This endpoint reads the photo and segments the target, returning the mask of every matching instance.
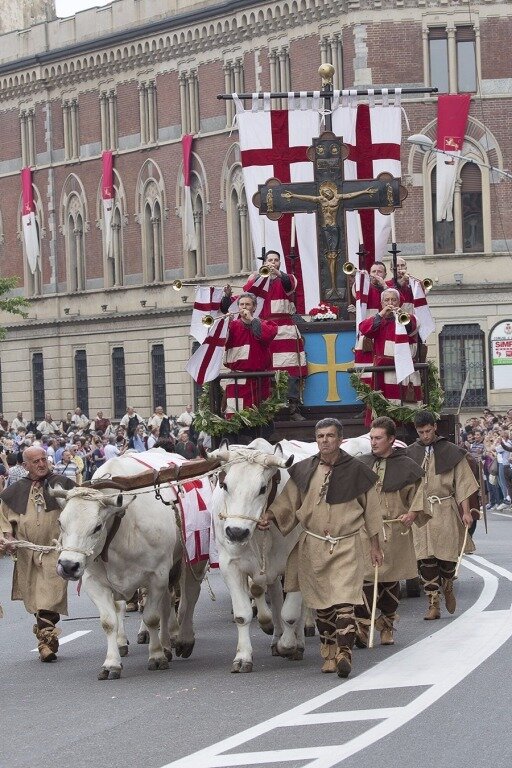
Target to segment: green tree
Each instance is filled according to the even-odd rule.
[[[29,315],[26,310],[28,306],[28,301],[22,297],[5,297],[5,295],[18,286],[18,277],[0,277],[0,311],[20,315],[25,318]],[[5,338],[6,332],[4,328],[0,327],[0,339]]]

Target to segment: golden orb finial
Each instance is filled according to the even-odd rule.
[[[319,66],[318,72],[322,78],[322,82],[325,86],[325,84],[332,84],[333,77],[335,70],[334,66],[332,64],[324,63]]]

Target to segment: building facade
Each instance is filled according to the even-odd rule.
[[[39,416],[48,409],[57,417],[77,404],[93,415],[99,408],[113,418],[123,415],[127,402],[146,415],[159,403],[175,414],[192,399],[193,387],[184,369],[192,348],[188,330],[194,284],[241,284],[254,264],[236,130],[232,130],[233,104],[216,98],[220,93],[318,89],[320,62],[335,64],[335,88],[437,85],[440,92],[473,94],[463,154],[483,165],[461,162],[456,185],[453,223],[436,223],[432,214],[435,195],[435,159],[407,143],[405,127],[401,165],[409,196],[396,216],[398,239],[412,275],[435,281],[429,299],[438,328],[430,340],[430,355],[439,361],[449,407],[455,407],[468,372],[467,407],[512,406],[512,381],[492,370],[491,337],[497,324],[512,323],[511,179],[484,166],[505,170],[512,155],[511,119],[512,60],[495,52],[507,49],[512,27],[512,12],[505,2],[475,2],[470,13],[456,2],[379,0],[298,0],[266,3],[238,0],[228,3],[151,0],[114,0],[111,4],[64,19],[50,19],[1,36],[0,61],[0,274],[20,276],[19,293],[31,300],[28,319],[0,316],[8,332],[1,346],[2,408],[9,419],[18,410]],[[20,169],[31,166],[41,257],[35,275],[28,269],[22,237]],[[198,249],[185,251],[182,227],[184,194],[181,137],[194,133],[191,185]],[[112,250],[107,255],[101,197],[101,153],[108,148],[115,153],[115,203],[112,222]],[[411,132],[436,136],[436,97],[402,97]],[[176,277],[190,284],[177,293],[170,285]]]

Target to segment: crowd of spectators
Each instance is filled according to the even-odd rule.
[[[95,471],[107,460],[130,450],[141,452],[157,447],[164,447],[167,451],[177,453],[188,459],[195,458],[203,449],[209,450],[212,444],[207,434],[202,433],[196,434],[193,424],[194,414],[190,404],[178,417],[168,416],[160,405],[149,418],[145,418],[130,407],[117,425],[98,411],[95,418],[89,419],[78,406],[73,412],[69,411],[60,421],[54,419],[51,413],[47,412],[41,421],[25,419],[23,412],[18,412],[10,424],[0,412],[0,490],[28,474],[22,464],[22,454],[25,447],[36,446],[44,448],[54,472],[64,475],[79,483],[91,478]]]
[[[504,414],[496,414],[488,409],[484,409],[482,416],[470,418],[460,430],[460,437],[461,443],[475,459],[481,463],[486,486],[488,510],[512,510],[512,408]]]

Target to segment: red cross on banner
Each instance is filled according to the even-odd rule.
[[[338,108],[333,115],[333,129],[337,135],[341,135],[349,150],[349,154],[345,164],[345,178],[350,179],[372,179],[385,170],[395,176],[400,176],[401,114],[399,106],[392,105],[371,107],[367,104],[359,104],[356,110],[353,106]],[[372,209],[362,209],[358,212],[361,219],[364,246],[367,252],[366,264],[360,266],[369,270],[375,260],[381,260],[386,249],[390,223],[389,218]],[[349,247],[349,256],[357,247]]]
[[[204,341],[194,353],[187,364],[186,370],[199,385],[206,383],[213,380],[219,375],[222,364],[222,359],[227,337],[228,329],[230,318],[228,317],[217,321]]]
[[[283,183],[292,182],[291,168],[293,163],[303,163],[308,161],[306,154],[309,145],[297,146],[290,146],[289,115],[288,110],[276,110],[270,112],[272,147],[257,149],[246,149],[241,152],[242,168],[250,168],[256,166],[273,166],[273,175]],[[299,313],[305,313],[304,290],[302,268],[298,243],[295,247],[296,258],[293,265],[288,256],[291,244],[291,215],[283,215],[278,222],[279,234],[284,253],[287,273],[294,274],[297,279],[297,287],[295,295],[295,303]]]

